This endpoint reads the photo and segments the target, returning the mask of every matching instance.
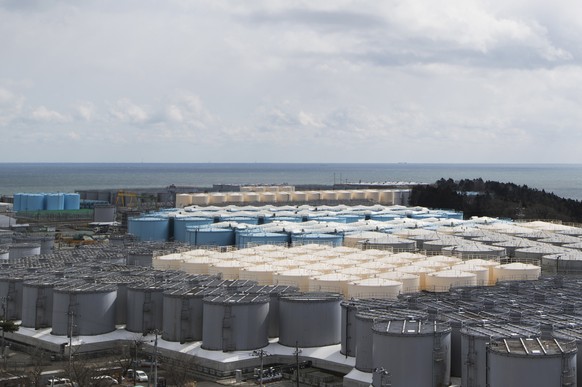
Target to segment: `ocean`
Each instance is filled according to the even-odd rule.
[[[74,192],[78,190],[109,189],[159,188],[171,185],[182,186],[209,187],[215,184],[321,184],[398,181],[424,183],[432,183],[441,178],[458,180],[479,178],[503,182],[511,182],[550,192],[565,198],[582,200],[582,164],[417,164],[413,163],[395,164],[353,164],[319,163],[301,164],[257,163],[178,163],[0,163],[0,195],[10,195],[20,192],[30,193],[39,192]]]

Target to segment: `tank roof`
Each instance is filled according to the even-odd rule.
[[[204,298],[204,303],[217,304],[252,304],[269,303],[269,297],[264,295],[254,294],[242,294],[238,293],[236,294],[228,294],[212,295]]]
[[[492,341],[489,347],[489,351],[503,355],[516,356],[522,357],[525,356],[560,356],[569,353],[574,353],[578,350],[576,344],[573,340],[553,339],[541,339],[538,337],[533,338],[521,338],[503,339]]]
[[[448,333],[452,330],[448,323],[441,321],[437,321],[433,320],[429,321],[425,321],[416,319],[404,319],[400,320],[391,320],[374,324],[373,331],[384,335],[412,336],[427,335],[431,335],[439,333]]]

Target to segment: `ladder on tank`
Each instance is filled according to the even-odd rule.
[[[435,320],[433,323],[433,363],[433,386],[441,386],[446,369],[445,349],[442,344],[441,335],[437,334],[437,323]]]
[[[236,350],[236,347],[233,341],[232,328],[232,320],[234,316],[230,305],[225,306],[222,327],[222,346],[224,352],[228,352]]]

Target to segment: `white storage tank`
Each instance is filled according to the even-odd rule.
[[[576,372],[576,360],[577,348],[575,342],[555,339],[525,338],[493,340],[487,348],[488,369],[487,376],[488,386],[493,387],[554,387],[573,386],[577,385]]]
[[[176,207],[179,208],[187,207],[192,205],[193,199],[191,194],[181,193],[183,194],[177,194],[176,197]]]
[[[255,265],[242,268],[239,272],[239,278],[245,280],[251,280],[256,281],[260,285],[273,285],[273,278],[275,270],[274,266],[267,264],[262,265]]]
[[[219,275],[225,279],[233,279],[231,280],[239,279],[240,270],[244,267],[242,263],[236,260],[217,260],[209,266],[208,274],[213,275]]]
[[[494,276],[493,281],[513,281],[536,280],[540,277],[541,273],[541,267],[530,264],[520,263],[511,263],[497,266],[493,268]]]
[[[347,294],[347,298],[358,298],[362,299],[369,298],[398,299],[397,298],[402,292],[402,282],[380,278],[368,278],[366,279],[358,280],[348,284]]]
[[[430,267],[416,266],[412,265],[410,266],[405,266],[397,267],[393,270],[400,272],[415,275],[419,277],[419,290],[426,290],[426,278],[428,274],[435,272],[435,269]]]
[[[395,271],[391,272],[387,272],[378,274],[378,277],[381,278],[393,280],[398,281],[402,283],[402,293],[415,293],[420,291],[420,277],[417,275]]]
[[[451,328],[447,323],[438,321],[392,320],[373,324],[373,369],[385,369],[390,375],[392,386],[396,387],[419,386],[433,387],[448,386],[450,382],[450,360]]]
[[[302,268],[290,269],[292,270],[281,271],[274,274],[273,283],[279,285],[286,285],[293,286],[297,287],[300,291],[305,292],[309,291],[310,282],[310,278],[316,276],[322,275],[322,273],[320,272]]]
[[[18,244],[13,244],[9,246],[9,261],[14,262],[26,257],[37,256],[41,254],[41,247],[40,243],[16,243]]]
[[[489,273],[489,269],[485,267],[478,266],[471,264],[460,264],[452,267],[452,270],[457,270],[475,274],[476,276],[476,286],[487,286],[490,284]]]
[[[191,195],[191,203],[192,205],[196,205],[205,206],[210,204],[210,198],[209,194],[203,193],[197,193],[199,194],[195,194]]]
[[[339,273],[331,273],[318,276],[312,277],[309,282],[309,292],[327,292],[338,293],[347,296],[348,283],[361,279],[356,276]]]
[[[447,270],[443,271],[428,274],[426,278],[426,290],[432,292],[447,292],[454,287],[477,286],[477,279],[475,274],[456,270]]]

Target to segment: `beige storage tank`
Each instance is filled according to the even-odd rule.
[[[422,254],[415,253],[409,252],[399,252],[401,253],[396,253],[392,256],[404,259],[412,263],[413,262],[421,261],[423,260],[427,260],[428,258],[426,255]]]
[[[499,261],[497,260],[474,259],[470,259],[472,260],[463,261],[464,264],[468,264],[487,268],[488,270],[489,285],[493,285],[496,281],[494,279],[495,277],[494,268],[500,265]]]
[[[374,262],[379,262],[392,265],[397,267],[404,266],[410,266],[410,262],[404,259],[392,256],[386,256],[386,257],[374,259]]]
[[[509,264],[501,265],[494,267],[493,271],[494,275],[493,281],[512,281],[535,280],[539,279],[541,272],[541,267],[530,264],[518,263],[511,263]]]
[[[424,260],[425,261],[421,261],[413,262],[412,265],[414,266],[423,267],[431,269],[433,271],[438,271],[447,270],[451,267],[446,263],[436,261],[432,261]]]
[[[181,208],[192,205],[192,195],[188,194],[180,194],[176,195],[176,206],[177,208]]]
[[[337,191],[337,200],[344,201],[348,201],[350,200],[352,195],[350,191]]]
[[[276,272],[273,277],[273,281],[275,285],[279,285],[294,286],[298,287],[300,291],[305,292],[309,291],[310,282],[310,278],[314,276],[319,276],[323,274],[316,271],[302,268],[297,269],[289,270],[288,271]]]
[[[387,279],[398,281],[402,283],[402,293],[415,293],[420,291],[420,277],[417,275],[395,271],[390,272],[378,273],[378,278],[382,278]]]
[[[348,268],[353,267],[358,263],[348,258],[341,257],[337,257],[337,258],[328,259],[323,261],[324,263],[335,266],[339,268]]]
[[[227,199],[227,195],[224,193],[212,193],[210,194],[209,195],[209,203],[212,204],[221,204],[226,203]]]
[[[199,194],[195,194],[191,195],[191,205],[198,205],[205,206],[209,204],[210,202],[210,198],[208,194],[200,193]]]
[[[314,270],[320,272],[324,274],[332,273],[340,269],[339,267],[332,265],[330,265],[324,262],[316,262],[318,263],[309,264],[308,266],[310,270]]]
[[[381,232],[371,231],[364,231],[362,232],[348,233],[344,235],[343,244],[348,247],[356,247],[362,241],[367,240],[371,240],[384,237],[387,235]]]
[[[426,278],[426,290],[432,292],[448,292],[453,287],[477,286],[476,275],[474,274],[456,270],[446,270],[444,271],[436,272],[428,274]]]
[[[174,254],[169,254],[156,257],[153,258],[152,263],[153,268],[157,269],[166,270],[179,270],[184,259],[180,253],[172,253]]]
[[[216,259],[205,256],[193,257],[195,256],[185,256],[184,260],[180,266],[180,270],[192,274],[208,274],[210,265],[217,262]]]
[[[419,277],[419,290],[426,290],[426,278],[428,274],[435,272],[435,269],[428,267],[424,267],[411,265],[407,266],[396,267],[394,270],[399,272],[416,275]]]
[[[339,273],[356,276],[362,279],[373,277],[374,277],[381,272],[380,271],[374,269],[366,268],[359,266],[352,266],[354,267],[349,267],[343,268],[338,270]]]
[[[457,270],[475,274],[476,276],[476,286],[487,286],[490,284],[489,271],[488,267],[477,266],[473,264],[464,263],[462,264],[455,265],[450,269]]]
[[[306,197],[307,195],[307,201],[317,201],[321,199],[321,192],[319,191],[308,191]]]
[[[365,199],[372,201],[377,203],[380,202],[380,192],[377,190],[366,190],[365,193]]]
[[[227,194],[227,201],[231,203],[244,203],[244,194],[239,192],[233,192]]]
[[[387,205],[391,205],[394,204],[394,191],[390,190],[384,190],[380,191],[380,203]]]
[[[256,203],[260,202],[260,193],[254,192],[243,192],[243,202],[248,203]]]
[[[273,192],[264,192],[260,194],[260,202],[263,203],[275,203],[277,198],[277,194]]]
[[[271,285],[273,284],[275,269],[272,265],[264,264],[266,265],[251,266],[243,268],[239,271],[239,279],[243,280],[247,280],[256,281],[260,285]]]
[[[366,193],[363,191],[358,190],[354,190],[353,192],[352,190],[351,199],[354,200],[365,200],[366,198]]]
[[[339,293],[347,297],[347,291],[348,283],[353,282],[360,279],[359,277],[338,273],[331,273],[329,274],[323,274],[319,276],[311,277],[309,280],[309,291],[322,292],[326,292]]]
[[[292,200],[298,202],[306,202],[307,200],[307,193],[300,191],[295,191],[292,195]]]
[[[286,203],[291,201],[292,199],[292,194],[289,192],[278,192],[276,195],[276,201],[279,203]]]
[[[223,279],[229,280],[234,280],[239,279],[239,274],[242,267],[243,269],[244,265],[236,260],[219,260],[210,265],[208,274],[213,275],[217,275],[221,274]]]
[[[276,269],[277,272],[286,271],[294,269],[304,267],[305,265],[300,261],[296,261],[291,259],[288,259],[284,260],[279,260],[271,261],[270,264],[272,266]]]
[[[356,263],[357,267],[359,267],[376,270],[380,273],[389,271],[393,271],[398,266],[382,262],[369,261],[367,262],[360,262]]]
[[[369,278],[349,283],[348,285],[347,298],[354,298],[363,299],[370,298],[397,299],[398,295],[402,293],[402,283],[398,281],[380,278]]]
[[[437,255],[433,255],[435,256],[427,256],[426,261],[443,263],[450,267],[454,266],[454,265],[462,263],[464,261],[460,258],[459,258],[451,256]]]
[[[321,199],[323,200],[327,200],[336,201],[338,198],[337,192],[335,191],[323,191],[321,194]]]

